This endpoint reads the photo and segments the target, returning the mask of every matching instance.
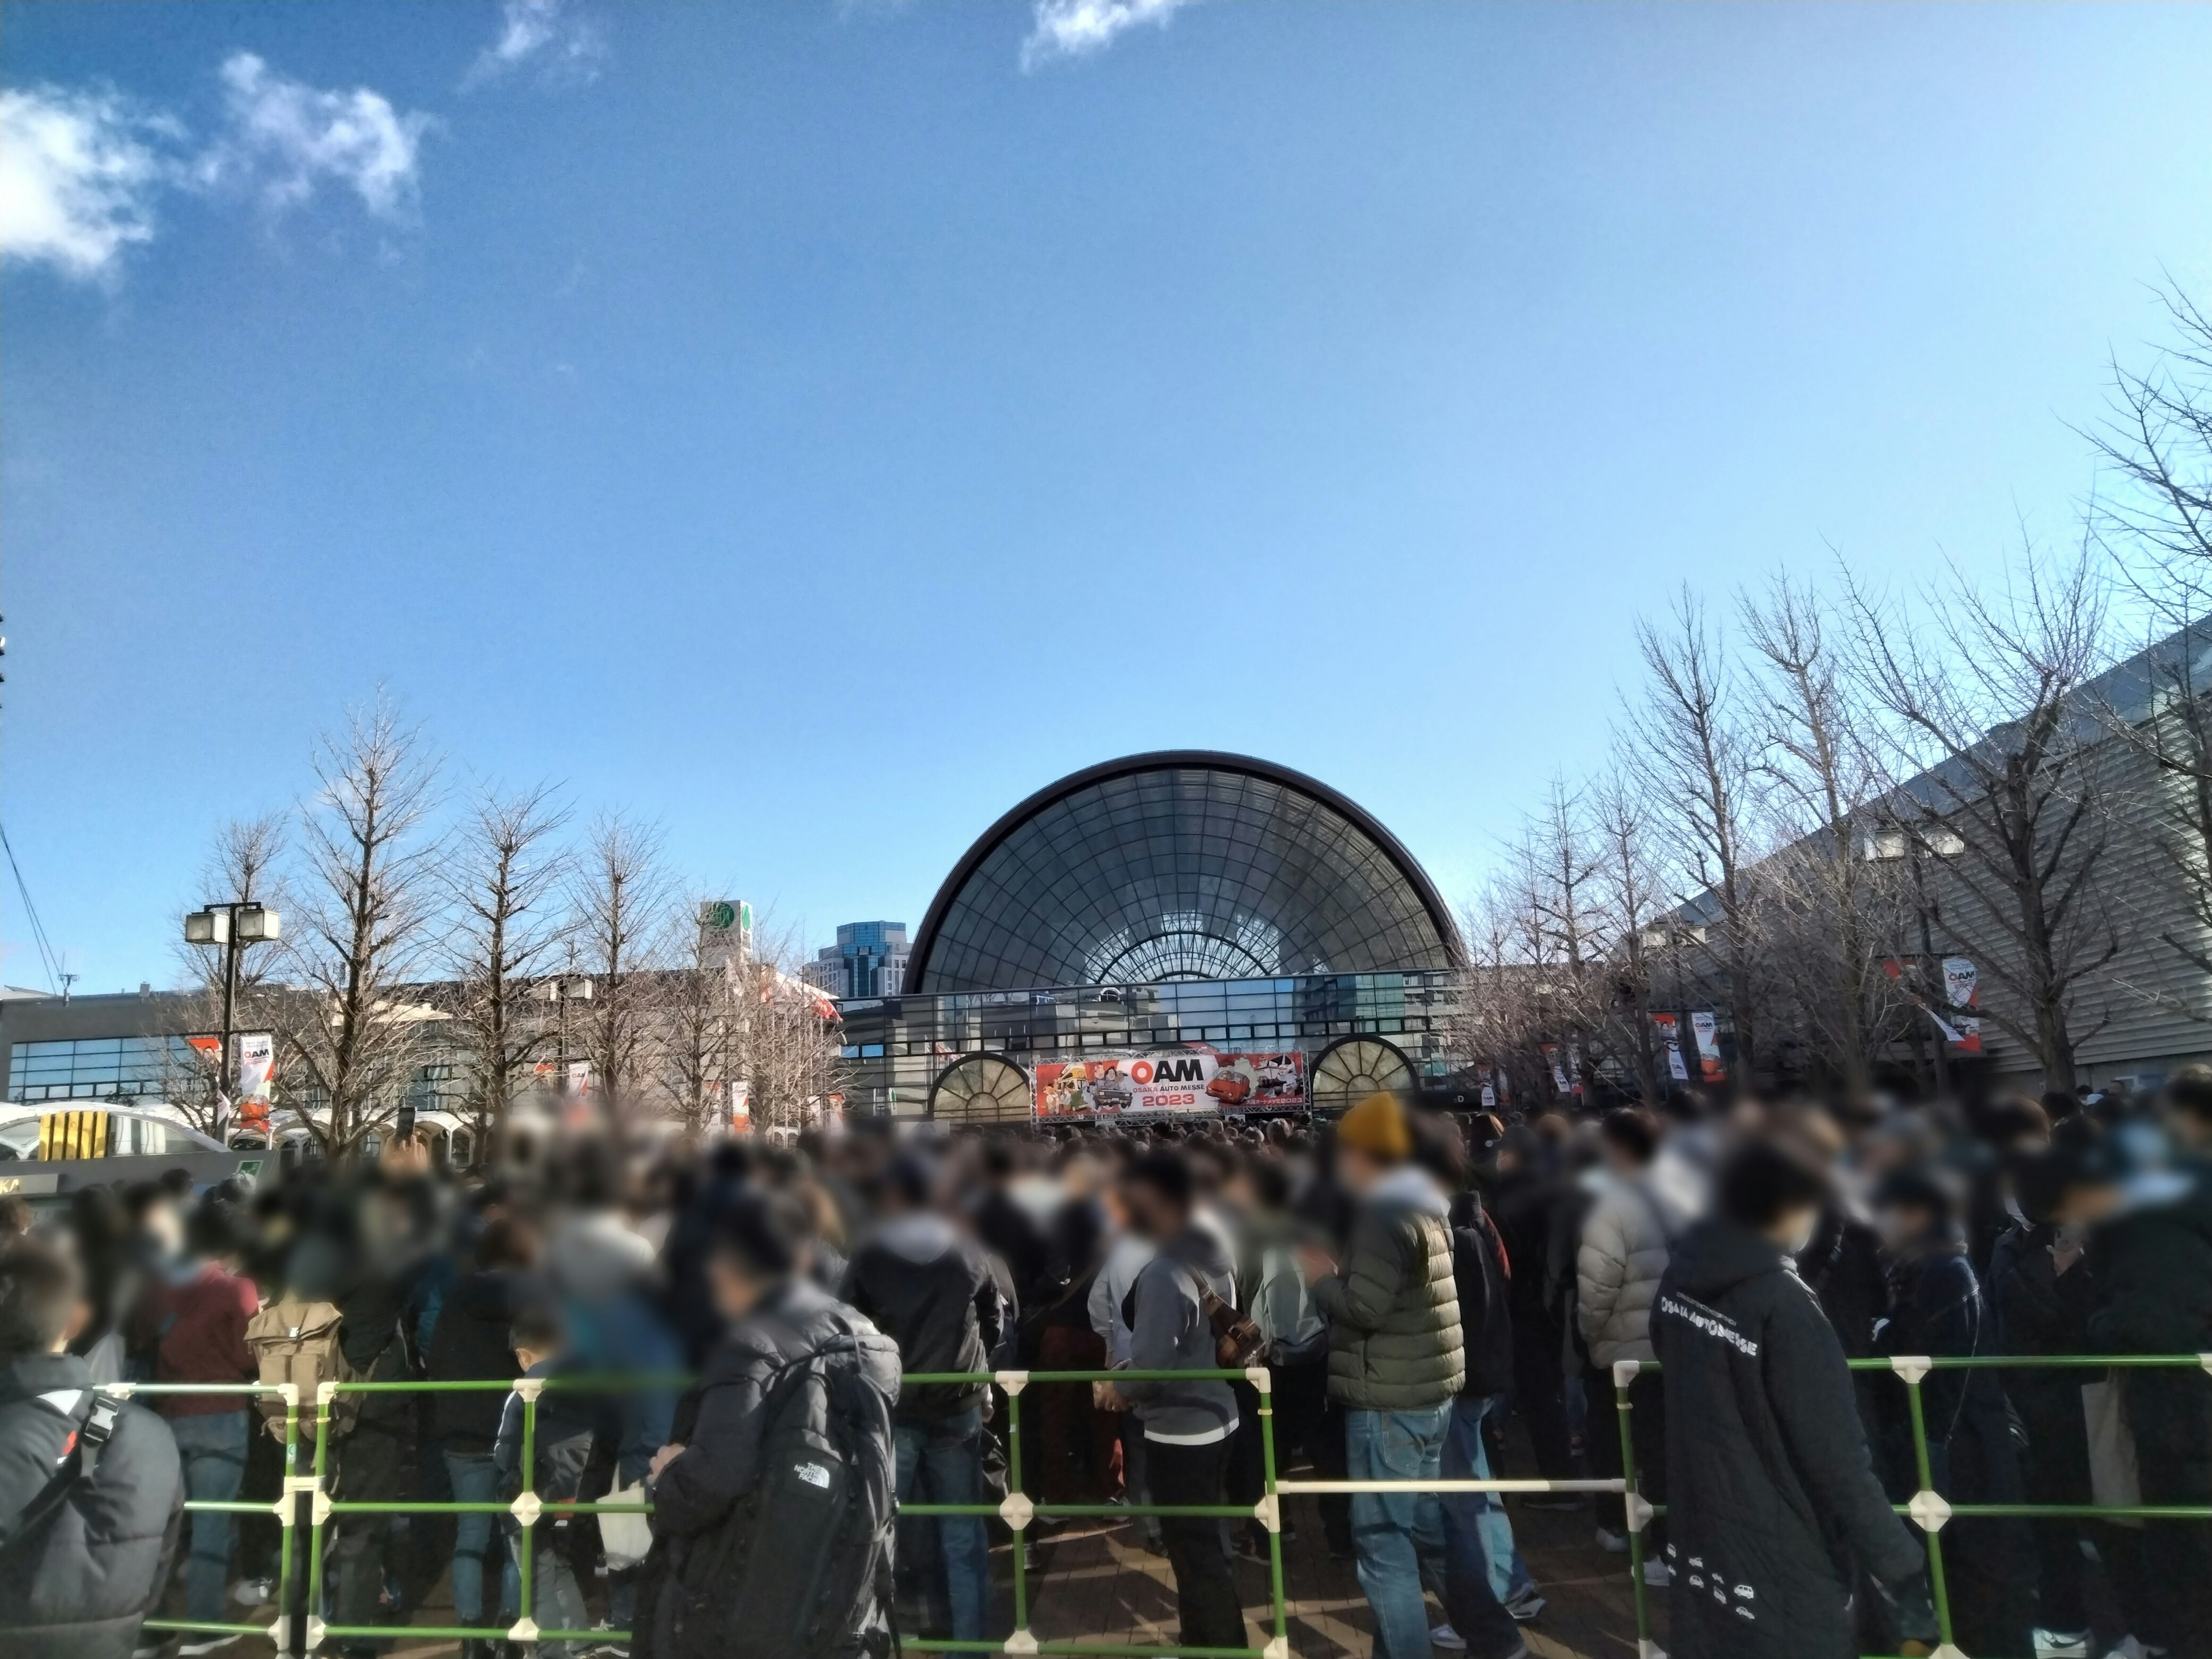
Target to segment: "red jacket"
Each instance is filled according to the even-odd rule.
[[[184,1383],[250,1382],[258,1377],[258,1366],[245,1340],[247,1324],[258,1309],[258,1296],[252,1282],[209,1263],[186,1281],[157,1283],[143,1297],[133,1324],[133,1348],[155,1353],[155,1382]],[[172,1418],[244,1409],[252,1402],[246,1395],[152,1395],[153,1402],[162,1415]]]

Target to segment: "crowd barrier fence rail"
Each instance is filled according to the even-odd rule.
[[[1188,1371],[1030,1370],[904,1373],[903,1383],[992,1386],[1005,1398],[1009,1492],[1000,1504],[902,1504],[902,1516],[996,1518],[1010,1531],[1014,1630],[999,1640],[903,1638],[901,1648],[923,1653],[1007,1653],[1095,1659],[1288,1659],[1290,1647],[1281,1548],[1281,1498],[1296,1494],[1561,1492],[1617,1493],[1624,1499],[1638,1659],[1657,1659],[1644,1577],[1644,1527],[1666,1510],[1648,1502],[1638,1490],[1630,1388],[1637,1375],[1662,1371],[1658,1361],[1621,1360],[1612,1368],[1624,1478],[1572,1480],[1516,1478],[1376,1480],[1278,1478],[1269,1370]],[[534,1621],[535,1528],[549,1516],[651,1512],[647,1503],[547,1501],[532,1490],[538,1401],[547,1390],[601,1394],[688,1386],[684,1377],[597,1376],[501,1380],[325,1382],[310,1403],[290,1384],[105,1384],[100,1392],[128,1398],[222,1394],[280,1398],[283,1406],[283,1483],[276,1500],[187,1500],[185,1511],[272,1515],[282,1531],[273,1624],[148,1619],[149,1632],[266,1637],[281,1656],[307,1656],[328,1641],[411,1638],[589,1642],[628,1640],[628,1632],[542,1628]],[[1257,1520],[1267,1533],[1273,1634],[1261,1648],[1217,1648],[1041,1640],[1030,1631],[1026,1534],[1033,1521],[1149,1516]],[[1022,1395],[1031,1385],[1199,1379],[1249,1383],[1259,1399],[1264,1490],[1258,1504],[1192,1506],[1036,1503],[1022,1490]],[[458,1515],[494,1513],[514,1522],[520,1615],[511,1626],[340,1625],[322,1617],[325,1540],[332,1519],[347,1516]],[[510,1502],[349,1501],[331,1496],[331,1406],[338,1394],[410,1395],[494,1390],[517,1395],[522,1406],[522,1492]],[[1905,1384],[1918,1486],[1911,1500],[1892,1506],[1923,1532],[1940,1644],[1932,1659],[1969,1659],[1954,1644],[1940,1533],[1954,1517],[2212,1521],[2212,1505],[1952,1504],[1934,1491],[1920,1388],[1931,1371],[1969,1369],[2056,1368],[2088,1371],[2154,1368],[2212,1370],[2212,1353],[2190,1355],[1902,1357],[1849,1360],[1852,1370],[1893,1373]],[[313,1407],[311,1473],[300,1474],[303,1405]],[[307,1533],[303,1575],[297,1535]]]

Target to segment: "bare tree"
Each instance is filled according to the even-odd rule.
[[[2113,358],[2108,416],[2089,434],[2112,487],[2100,491],[2091,520],[2094,533],[2166,638],[2148,653],[2143,682],[2127,707],[2108,709],[2107,725],[2130,750],[2147,758],[2155,778],[2141,810],[2123,821],[2150,849],[2180,899],[2179,916],[2166,909],[2146,918],[2146,928],[2170,956],[2195,974],[2212,975],[2212,315],[2176,288],[2162,295],[2172,336],[2143,371],[2131,371]],[[2154,1001],[2191,1019],[2207,1019],[2203,1000],[2152,984],[2136,988]]]
[[[1639,620],[1637,637],[1648,676],[1644,700],[1631,709],[1630,761],[1686,874],[1715,898],[1722,937],[1715,953],[1726,979],[1740,1069],[1748,1078],[1757,1061],[1754,959],[1757,924],[1745,872],[1752,860],[1747,826],[1755,758],[1738,716],[1739,686],[1719,635],[1709,623],[1703,602],[1686,584],[1673,608],[1670,628]]]
[[[606,814],[594,822],[575,881],[574,903],[577,939],[584,968],[597,981],[583,1021],[583,1051],[592,1067],[593,1086],[617,1113],[643,1109],[649,1102],[660,992],[657,950],[665,943],[672,890],[663,859],[660,829]]]
[[[1662,1096],[1652,1022],[1654,980],[1660,959],[1675,947],[1664,928],[1664,892],[1650,860],[1646,806],[1627,773],[1617,767],[1595,787],[1592,834],[1598,854],[1595,866],[1601,896],[1601,924],[1610,942],[1605,1018],[1601,1027],[1615,1062],[1632,1078],[1644,1101],[1656,1108]]]
[[[486,789],[477,796],[455,834],[443,875],[454,924],[445,939],[445,967],[452,977],[452,1011],[465,1082],[462,1107],[473,1126],[472,1145],[480,1157],[510,1103],[531,1079],[550,1042],[546,1022],[532,995],[567,942],[568,923],[560,902],[571,861],[555,840],[569,817],[551,786],[540,784],[511,793]]]
[[[749,979],[750,963],[711,943],[706,926],[692,919],[713,902],[702,899],[689,907],[692,915],[677,915],[668,923],[674,936],[661,954],[679,965],[665,974],[659,1013],[662,1055],[662,1084],[678,1121],[694,1135],[702,1133],[728,1110],[744,1048],[743,989]]]
[[[264,903],[283,908],[278,878],[285,848],[285,818],[278,812],[223,823],[198,875],[194,905],[215,902]],[[224,1115],[223,1099],[236,1080],[222,1077],[219,1054],[195,1049],[191,1061],[166,1064],[162,1091],[202,1133],[213,1133]],[[216,1030],[222,1014],[225,947],[180,944],[191,1026],[200,1032]],[[233,1006],[236,1028],[253,1030],[266,1018],[276,957],[273,951],[241,951]]]
[[[427,832],[439,769],[418,726],[406,724],[381,693],[370,705],[349,712],[343,727],[319,742],[313,764],[319,787],[302,811],[303,865],[295,887],[297,925],[286,927],[280,1041],[313,1106],[318,1095],[326,1120],[301,1115],[328,1158],[345,1158],[398,1109],[419,1052],[421,1024],[431,1012],[410,1000],[410,991],[434,944],[436,843]]]
[[[2118,489],[2100,497],[2092,522],[2102,543],[2118,556],[2118,568],[2171,629],[2190,627],[2212,611],[2212,312],[2171,284],[2160,295],[2170,326],[2169,337],[2144,371],[2130,371],[2115,356],[2111,363],[2112,390],[2106,420],[2086,434]]]
[[[1938,935],[1973,958],[1993,990],[1984,1014],[2036,1054],[2049,1089],[2073,1088],[2077,1047],[2106,1020],[2080,1006],[2085,982],[2118,953],[2119,942],[2095,879],[2110,845],[2110,823],[2097,794],[2094,752],[2106,729],[2080,694],[2103,659],[2106,598],[2086,544],[2075,558],[2046,569],[2031,546],[2001,593],[1984,593],[1954,568],[1949,582],[1927,598],[1931,621],[1919,627],[1844,576],[1854,629],[1854,674],[1869,698],[1887,714],[1902,775],[1916,762],[1926,769],[1888,794],[1882,810],[1936,866],[1929,909]]]
[[[1813,589],[1778,574],[1762,596],[1742,595],[1739,604],[1743,629],[1762,672],[1758,681],[1758,774],[1768,786],[1762,798],[1779,819],[1774,837],[1784,848],[1762,862],[1755,884],[1771,911],[1765,932],[1788,940],[1769,957],[1794,991],[1813,1045],[1855,1098],[1870,1090],[1873,1053],[1897,1030],[1899,1001],[1882,959],[1896,953],[1899,920],[1893,866],[1872,860],[1874,840],[1862,809],[1884,793],[1887,779],[1868,715],[1856,702],[1838,644],[1830,639],[1826,608]]]
[[[1596,1008],[1591,1001],[1594,988],[1603,1000],[1597,959],[1601,927],[1600,854],[1584,821],[1583,802],[1555,777],[1540,816],[1527,828],[1523,843],[1523,882],[1534,921],[1536,957],[1550,969],[1543,983],[1548,1017],[1538,1038],[1558,1046],[1560,1069],[1572,1085],[1587,1086],[1589,1079],[1583,1074]]]
[[[820,1119],[834,1097],[842,1096],[848,1076],[841,1049],[842,1034],[834,1006],[798,975],[801,955],[795,937],[756,928],[753,956],[742,972],[738,994],[741,1007],[735,1070],[747,1090],[755,1123],[769,1128],[801,1128]]]

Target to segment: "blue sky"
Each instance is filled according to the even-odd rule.
[[[1461,896],[1552,773],[1598,763],[1638,617],[1689,577],[1716,592],[1838,547],[1860,568],[1907,577],[1948,552],[1993,568],[2024,519],[2058,538],[2093,478],[2073,422],[2095,414],[2107,355],[2154,337],[2161,270],[2202,291],[2212,269],[2212,9],[1015,3],[89,6],[11,0],[0,52],[0,515],[9,646],[0,810],[49,932],[88,992],[169,978],[174,924],[216,823],[296,795],[313,733],[380,682],[430,726],[457,776],[564,780],[575,803],[660,819],[677,867],[824,940],[839,920],[919,915],[966,842],[1030,788],[1115,753],[1182,744],[1253,751],[1327,778],[1376,811]],[[8,980],[40,982],[11,890],[0,910]]]

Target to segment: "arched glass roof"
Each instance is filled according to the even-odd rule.
[[[1456,963],[1457,942],[1440,899],[1416,862],[1379,823],[1333,789],[1284,768],[1234,755],[1176,751],[1131,757],[1082,771],[1032,796],[994,825],[961,860],[932,903],[914,944],[904,988],[918,994],[1059,986],[1450,969]]]

